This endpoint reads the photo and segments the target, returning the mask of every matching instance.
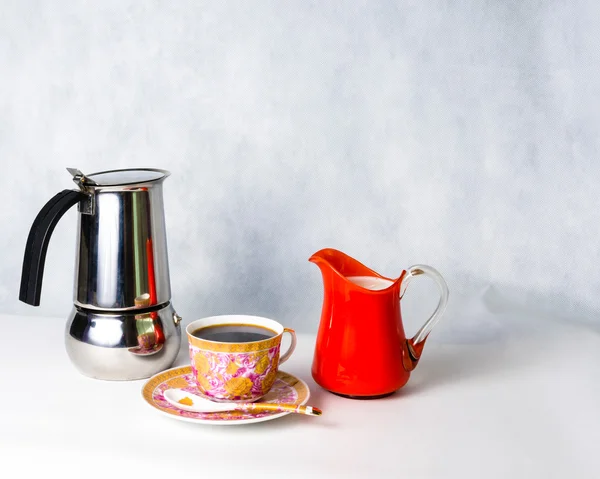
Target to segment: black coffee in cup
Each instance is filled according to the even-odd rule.
[[[211,341],[231,343],[243,343],[260,341],[277,336],[276,332],[264,327],[247,324],[222,324],[220,325],[213,325],[199,328],[192,331],[191,333],[195,338]]]

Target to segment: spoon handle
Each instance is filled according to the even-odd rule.
[[[318,416],[322,415],[322,411],[316,407],[301,405],[280,404],[274,403],[249,403],[239,407],[239,409],[248,411],[257,412],[273,411],[276,412],[290,412],[314,416]]]

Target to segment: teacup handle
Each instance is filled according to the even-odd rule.
[[[288,328],[284,328],[284,330],[282,334],[287,333],[289,333],[291,337],[291,343],[288,349],[284,354],[280,356],[279,363],[280,364],[281,364],[288,360],[291,355],[294,351],[296,347],[296,342],[297,342],[295,330]]]
[[[403,279],[400,294],[400,299],[404,294],[405,290],[412,277],[422,275],[426,275],[432,278],[438,287],[440,294],[439,302],[435,310],[431,316],[417,332],[413,338],[408,341],[408,346],[410,354],[415,364],[419,359],[425,340],[444,312],[448,301],[449,293],[448,286],[440,273],[435,268],[425,265],[415,265],[407,269],[405,278]]]

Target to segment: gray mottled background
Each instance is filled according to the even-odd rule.
[[[339,248],[385,275],[394,276],[413,263],[429,263],[444,274],[453,293],[448,324],[461,318],[460,299],[490,288],[574,321],[597,321],[600,302],[599,240],[600,4],[594,1],[350,2],[211,2],[197,1],[156,2],[110,1],[36,2],[4,0],[0,12],[0,187],[2,194],[0,249],[0,311],[7,313],[66,317],[72,300],[76,210],[70,211],[56,229],[49,248],[41,307],[33,308],[17,302],[23,248],[30,225],[43,203],[60,190],[74,186],[64,167],[75,166],[86,172],[136,166],[167,168],[173,173],[164,185],[174,304],[187,321],[209,314],[250,313],[272,316],[301,331],[315,331],[321,306],[322,288],[319,270],[306,260],[314,251],[327,246]],[[422,279],[406,297],[412,331],[435,303],[433,287]]]

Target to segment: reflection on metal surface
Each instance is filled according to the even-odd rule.
[[[150,306],[169,302],[171,295],[161,180],[145,186],[125,188],[94,188],[95,215],[79,215],[79,233],[75,285],[75,304],[83,308],[105,310],[126,310],[135,308],[135,298],[145,293],[150,294]]]
[[[171,366],[179,351],[181,339],[181,331],[179,325],[174,323],[172,318],[176,314],[170,302],[157,310],[140,313],[126,312],[110,314],[74,308],[67,324],[65,337],[68,354],[75,366],[85,375],[101,379],[116,379],[121,380],[145,378]]]
[[[135,316],[135,321],[137,333],[138,346],[129,348],[129,352],[139,355],[150,355],[155,354],[161,350],[165,340],[161,325],[158,319],[158,314],[155,312],[148,312],[150,313],[139,314]]]

